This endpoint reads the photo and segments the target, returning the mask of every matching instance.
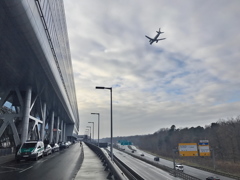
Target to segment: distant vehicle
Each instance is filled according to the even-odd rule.
[[[132,150],[132,153],[134,153],[134,150]]]
[[[181,171],[182,171],[183,173],[184,169],[183,165],[177,165],[175,166],[176,170]]]
[[[33,159],[37,161],[39,157],[43,156],[44,148],[44,143],[41,141],[26,141],[19,149],[16,156],[16,160],[19,161],[22,159]]]
[[[142,156],[144,156],[143,152],[141,155]]]
[[[59,151],[59,146],[56,142],[55,144],[50,144],[52,148],[52,151],[53,153]]]
[[[207,177],[206,180],[219,180],[221,179],[215,176],[212,177]]]
[[[68,142],[65,142],[67,149],[72,143],[70,141],[66,141]]]
[[[151,46],[153,42],[159,43],[158,42],[159,40],[163,40],[167,38],[163,38],[159,39],[158,38],[161,33],[163,33],[165,32],[161,32],[160,28],[159,27],[159,31],[155,31],[157,32],[157,35],[153,38],[151,38],[145,35],[145,37],[149,39],[150,44]]]
[[[67,146],[65,142],[60,142],[59,145],[60,150],[68,148],[67,147]]]
[[[47,155],[52,154],[52,148],[49,144],[45,144],[44,146],[44,150],[43,155],[49,156]]]
[[[158,157],[154,157],[154,161],[159,161],[161,159]]]

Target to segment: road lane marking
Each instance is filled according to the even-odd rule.
[[[31,166],[21,171],[18,172],[21,173],[33,167],[34,166]]]

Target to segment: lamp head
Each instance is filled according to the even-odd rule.
[[[96,89],[105,89],[105,87],[100,86],[96,86]]]

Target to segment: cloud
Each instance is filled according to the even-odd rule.
[[[101,113],[101,137],[109,136],[110,120],[110,90],[95,90],[96,86],[113,87],[113,104],[114,136],[152,133],[160,128],[171,127],[174,123],[177,127],[202,126],[217,121],[221,118],[234,117],[239,115],[239,88],[240,81],[238,77],[240,67],[239,60],[239,48],[240,36],[239,32],[240,22],[238,18],[240,14],[239,8],[240,2],[236,0],[230,2],[226,0],[200,1],[186,1],[182,2],[153,0],[147,1],[141,0],[137,2],[132,0],[114,1],[106,0],[101,2],[96,0],[88,1],[64,0],[72,59],[73,65],[80,118],[80,134],[84,133],[88,120],[94,121],[98,119],[89,113],[95,111]],[[164,33],[160,35],[167,39],[150,45],[145,35],[154,37],[159,27]]]

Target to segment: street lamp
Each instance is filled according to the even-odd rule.
[[[89,129],[87,129],[86,128],[85,133],[87,136],[87,141],[88,139],[88,135]]]
[[[90,143],[91,141],[91,126],[88,126],[86,127],[90,128]]]
[[[99,137],[100,129],[99,131],[100,123],[100,113],[90,113],[93,115],[98,115],[98,148],[99,146]]]
[[[112,114],[112,87],[106,87],[96,86],[96,89],[109,89],[110,91],[110,104],[111,108],[110,106],[111,121],[111,126],[110,124],[111,128],[111,159],[113,162],[113,138],[112,140],[113,136],[113,129]]]
[[[92,123],[93,125],[93,138],[92,138],[94,142],[94,122],[89,122],[87,123]]]

